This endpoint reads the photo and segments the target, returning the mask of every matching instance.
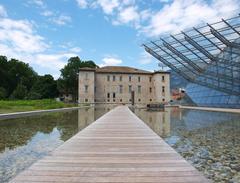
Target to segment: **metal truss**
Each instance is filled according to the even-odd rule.
[[[178,34],[172,35],[153,41],[143,44],[146,51],[154,57],[190,82],[196,83],[211,88],[233,95],[240,95],[240,15],[229,19],[222,19],[221,21],[211,24],[207,24],[203,26],[184,31]]]

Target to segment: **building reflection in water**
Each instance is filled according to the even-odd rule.
[[[170,133],[170,112],[171,112],[169,108],[167,108],[163,111],[147,111],[147,109],[138,109],[136,108],[133,110],[135,114],[147,124],[153,131],[159,135],[159,136],[164,137],[168,136]]]
[[[78,110],[78,131],[80,131],[87,126],[93,122],[94,122],[95,118],[94,111],[95,111],[93,107],[91,107],[87,108]]]
[[[93,107],[86,107],[88,108],[78,110],[78,131],[80,131],[93,122],[112,109],[117,105],[113,105],[107,104],[105,105],[96,105]]]

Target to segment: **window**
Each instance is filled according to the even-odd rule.
[[[149,91],[151,94],[152,92],[152,88],[150,86]]]
[[[139,97],[138,102],[141,102],[141,99]]]
[[[141,86],[139,84],[138,89],[138,93],[141,93]]]
[[[162,82],[166,81],[165,80],[165,77],[163,75],[162,77]]]
[[[166,87],[162,86],[162,93],[165,93],[165,88]]]
[[[163,97],[162,101],[165,102],[165,99]]]
[[[114,92],[113,94],[113,98],[116,98],[116,94]]]
[[[129,81],[133,80],[132,79],[131,75],[130,77],[129,75]]]
[[[130,94],[132,90],[132,86],[130,85],[129,85],[129,92]]]
[[[123,86],[121,85],[119,85],[119,93],[122,93],[123,91]]]
[[[115,102],[115,99],[113,99],[113,102]]]
[[[122,99],[120,99],[120,102],[122,102]]]
[[[122,81],[122,76],[120,76],[119,79],[119,81]]]
[[[107,93],[107,98],[110,98],[110,93]]]
[[[141,77],[139,76],[138,78],[138,82],[140,82],[141,81]]]
[[[149,82],[153,81],[152,80],[152,77],[149,77]]]
[[[109,98],[107,101],[108,102],[110,102]]]
[[[89,92],[88,91],[88,85],[85,85],[85,93]]]
[[[85,102],[88,102],[88,99],[85,99]]]
[[[152,101],[152,99],[149,100]]]
[[[110,81],[110,76],[108,74],[107,79],[107,81]]]
[[[113,76],[113,80],[114,82],[116,78],[114,74]]]

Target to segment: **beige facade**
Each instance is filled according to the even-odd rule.
[[[132,92],[134,92],[134,103],[138,104],[159,103],[166,103],[170,101],[170,96],[169,73],[164,71],[150,72],[142,70],[129,67],[108,66],[104,67],[95,69],[87,68],[81,68],[79,74],[79,103],[131,103],[132,97]]]

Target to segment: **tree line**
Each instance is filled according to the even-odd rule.
[[[5,100],[10,99],[15,100],[24,99],[28,99],[32,100],[37,99],[41,99],[54,98],[59,96],[59,94],[72,94],[74,100],[76,101],[77,97],[78,85],[78,74],[79,68],[83,67],[87,67],[94,68],[99,67],[92,61],[83,61],[78,57],[70,57],[66,65],[60,70],[61,74],[59,78],[55,80],[52,75],[48,74],[41,76],[37,74],[29,64],[23,62],[16,59],[12,59],[8,60],[7,56],[0,56],[0,100]]]

